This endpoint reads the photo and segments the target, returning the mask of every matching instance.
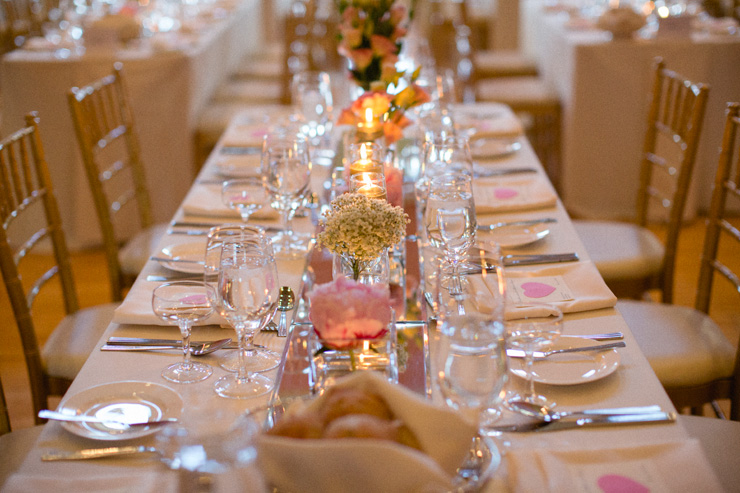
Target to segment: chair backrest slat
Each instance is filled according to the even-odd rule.
[[[2,224],[0,228],[0,268],[16,322],[19,330],[30,381],[34,412],[47,407],[50,385],[43,366],[31,308],[37,293],[50,279],[58,277],[61,284],[64,304],[67,314],[79,310],[69,256],[62,229],[61,221],[38,129],[38,118],[32,113],[26,117],[26,127],[0,141],[0,196],[5,197],[2,203]],[[54,266],[35,279],[21,279],[21,263],[32,249],[47,237],[52,240]],[[44,212],[40,214],[39,207],[30,207],[40,201]],[[23,228],[12,228],[15,223],[23,224]]]
[[[693,83],[675,72],[667,69],[662,59],[658,58],[654,64],[654,76],[640,171],[640,182],[638,190],[636,223],[645,227],[651,218],[651,204],[656,203],[666,210],[668,227],[661,275],[658,281],[665,303],[671,303],[677,244],[700,136],[709,89],[706,85]],[[668,173],[655,173],[656,169],[668,170]],[[665,190],[658,195],[656,189]],[[657,201],[651,199],[658,196]]]
[[[712,292],[715,286],[716,272],[733,284],[736,293],[740,294],[740,273],[734,271],[728,266],[731,262],[723,262],[720,257],[735,255],[740,247],[740,231],[727,220],[740,204],[740,196],[738,192],[737,179],[740,168],[740,103],[735,102],[727,104],[726,117],[722,144],[707,223],[707,227],[701,261],[695,308],[709,314],[711,304]],[[734,383],[731,388],[729,397],[731,402],[730,411],[730,419],[740,420],[740,346],[739,346],[734,369]],[[720,249],[720,242],[724,243]]]
[[[139,227],[143,229],[154,224],[149,194],[147,187],[143,162],[140,157],[140,148],[122,74],[122,64],[116,63],[112,73],[82,88],[72,88],[68,94],[68,99],[79,145],[103,237],[109,272],[113,300],[121,301],[126,283],[118,256],[122,234],[117,234],[116,227],[120,222],[114,218],[121,207],[111,189],[135,198],[136,207],[130,209],[137,214]],[[125,171],[131,175],[116,181],[116,186],[108,188],[106,182]],[[110,150],[115,142],[115,150]]]

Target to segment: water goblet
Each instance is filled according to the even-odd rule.
[[[221,191],[222,201],[227,207],[238,211],[243,222],[247,223],[250,216],[259,210],[265,205],[267,198],[263,182],[261,178],[243,178],[227,180],[223,182]]]
[[[271,206],[281,213],[283,227],[283,231],[273,238],[275,252],[282,257],[294,258],[307,254],[311,235],[295,233],[292,227],[292,220],[298,208],[303,205],[310,194],[311,161],[309,155],[308,143],[305,137],[288,133],[283,135],[267,135],[263,141],[262,160],[262,171],[264,175],[264,185],[271,199]]]
[[[217,284],[218,275],[220,270],[222,246],[224,242],[238,242],[244,240],[256,241],[258,237],[264,248],[270,247],[271,241],[262,228],[254,225],[237,224],[231,225],[227,224],[211,228],[207,237],[204,273],[205,282],[214,287],[212,293],[214,297],[212,301],[214,306],[218,307]],[[269,349],[255,346],[252,339],[247,339],[245,349],[247,356],[245,364],[248,371],[255,372],[262,372],[270,370],[278,366],[281,358],[280,354]],[[231,372],[237,372],[240,365],[239,352],[230,352],[220,359],[220,366],[224,369]],[[265,324],[270,320],[266,319]]]
[[[273,383],[271,379],[262,374],[250,372],[247,368],[247,347],[253,345],[254,334],[273,316],[277,308],[280,285],[276,265],[271,246],[263,241],[263,237],[257,235],[253,238],[222,242],[217,294],[219,312],[235,329],[239,343],[239,370],[220,378],[214,385],[214,389],[218,395],[229,398],[246,399],[265,394],[272,389]]]
[[[513,393],[507,397],[506,402],[523,401],[540,406],[553,408],[556,403],[542,395],[536,394],[535,390],[533,369],[534,359],[533,354],[535,350],[546,349],[556,339],[560,336],[562,329],[563,314],[560,308],[554,305],[542,303],[532,303],[533,314],[522,319],[510,320],[506,322],[506,332],[507,342],[510,347],[522,349],[525,355],[526,383],[526,389],[523,395]]]
[[[191,329],[193,325],[206,319],[214,312],[212,287],[202,282],[194,281],[174,281],[157,286],[154,290],[152,296],[152,307],[155,314],[167,323],[178,325],[182,339],[183,361],[167,366],[162,372],[162,377],[170,381],[178,383],[192,383],[206,379],[213,373],[212,368],[208,365],[191,361],[190,346]]]
[[[441,324],[437,346],[435,376],[442,395],[447,405],[468,414],[478,422],[481,432],[498,417],[498,408],[505,393],[504,388],[508,378],[506,353],[505,332],[503,323],[478,314],[459,315],[455,314],[446,316]]]
[[[457,173],[450,173],[437,176],[431,180],[424,220],[427,237],[432,246],[443,251],[448,262],[452,268],[452,272],[448,278],[450,294],[457,295],[462,294],[463,289],[459,271],[459,266],[466,250],[475,242],[477,224],[472,189],[472,181],[469,175]]]
[[[333,99],[330,75],[325,72],[306,71],[295,74],[291,82],[291,94],[296,113],[300,116],[302,133],[307,136],[312,145],[319,147],[329,138],[331,127],[333,108]]]

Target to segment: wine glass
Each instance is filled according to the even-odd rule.
[[[291,91],[292,101],[297,114],[300,115],[302,133],[307,136],[312,145],[319,147],[327,140],[330,134],[333,109],[333,99],[330,75],[325,72],[306,71],[294,75],[291,84]]]
[[[214,288],[212,292],[214,296],[212,303],[216,308],[219,304],[217,292],[217,280],[220,269],[222,246],[224,242],[238,242],[244,240],[257,241],[258,238],[264,248],[271,247],[271,240],[265,233],[263,228],[253,225],[236,224],[231,226],[227,224],[210,228],[206,245],[206,251],[204,271],[205,281]],[[262,372],[275,368],[280,363],[281,355],[269,349],[255,346],[252,339],[248,339],[245,349],[247,354],[246,367],[250,372]],[[223,369],[232,372],[237,372],[240,366],[239,352],[231,352],[225,357],[221,358],[220,365]],[[265,324],[270,320],[266,319]],[[264,327],[260,326],[260,330]]]
[[[226,206],[239,212],[243,222],[248,222],[249,217],[264,206],[267,200],[265,189],[261,178],[241,178],[228,180],[223,182],[221,193],[222,201]]]
[[[522,395],[514,393],[507,397],[507,402],[518,401],[523,401],[541,406],[554,407],[556,403],[543,396],[535,393],[533,366],[534,362],[533,351],[540,349],[545,349],[549,346],[560,336],[562,329],[563,314],[560,308],[551,304],[541,304],[533,303],[529,305],[533,310],[533,315],[520,319],[506,321],[507,344],[512,348],[522,349],[525,355],[526,381],[526,390]]]
[[[505,393],[504,388],[508,378],[504,324],[500,321],[476,314],[468,314],[461,315],[456,314],[445,316],[440,327],[437,351],[435,375],[442,395],[447,405],[471,415],[478,423],[481,431],[497,419],[499,406]]]
[[[241,238],[236,241],[226,240],[222,243],[217,292],[219,301],[218,308],[219,312],[235,329],[239,343],[239,367],[237,373],[231,373],[217,380],[214,387],[216,393],[224,397],[239,399],[252,398],[269,392],[273,385],[272,380],[262,374],[250,372],[247,367],[247,347],[252,346],[254,334],[274,315],[278,304],[279,282],[276,264],[271,246],[265,243],[262,236],[258,235],[252,238]]]
[[[205,283],[196,281],[174,281],[157,286],[154,290],[152,296],[152,307],[155,314],[167,323],[178,325],[182,338],[183,361],[168,366],[162,372],[162,377],[170,381],[178,383],[192,383],[206,379],[213,373],[212,368],[208,365],[191,361],[190,346],[191,329],[193,325],[206,319],[214,312],[212,301],[213,297],[213,288]]]
[[[466,250],[475,242],[477,224],[472,189],[472,181],[470,175],[458,173],[451,173],[437,176],[431,180],[424,221],[427,236],[432,246],[443,251],[448,262],[452,268],[448,287],[450,294],[459,295],[463,293],[462,280],[459,273],[459,266]]]
[[[289,133],[264,136],[262,155],[262,172],[264,176],[264,185],[270,196],[272,207],[281,213],[283,227],[283,231],[273,238],[275,252],[282,257],[295,258],[306,254],[310,240],[310,234],[294,233],[292,226],[292,220],[296,211],[305,201],[310,192],[311,161],[309,155],[308,143],[305,137]]]

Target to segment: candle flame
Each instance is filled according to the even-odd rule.
[[[364,143],[363,143],[360,148],[360,156],[362,160],[367,160],[369,155],[369,152]]]
[[[365,121],[368,125],[372,123],[374,119],[374,115],[372,110],[373,109],[369,107],[365,109]]]

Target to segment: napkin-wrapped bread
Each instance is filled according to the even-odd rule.
[[[405,388],[390,383],[381,376],[371,372],[357,372],[339,380],[332,389],[300,409],[290,408],[272,430],[260,436],[257,441],[259,464],[267,481],[282,491],[297,492],[367,491],[371,492],[448,491],[452,486],[452,479],[467,455],[477,426],[452,410],[437,406]]]

